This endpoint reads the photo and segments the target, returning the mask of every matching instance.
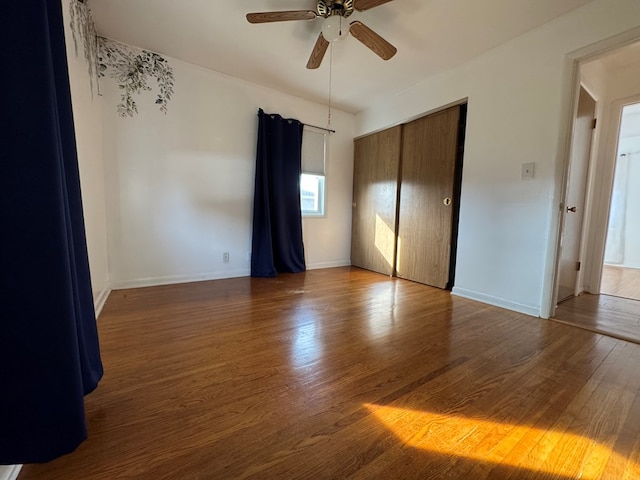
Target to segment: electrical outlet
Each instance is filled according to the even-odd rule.
[[[529,180],[534,178],[535,172],[535,163],[525,163],[527,164],[522,164],[521,169],[521,179],[524,180]]]
[[[225,263],[229,263],[230,259],[230,255],[229,252],[224,252],[223,255],[223,262]]]

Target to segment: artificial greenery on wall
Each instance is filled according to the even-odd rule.
[[[98,38],[92,18],[91,11],[86,3],[86,0],[71,0],[70,5],[70,25],[76,56],[78,56],[79,50],[79,43],[81,42],[83,47],[84,57],[88,66],[91,90],[92,96],[94,93],[94,88],[99,93],[97,61],[98,63]]]
[[[174,77],[172,69],[168,62],[161,56],[155,53],[131,47],[99,36],[99,73],[101,77],[107,76],[116,80],[121,91],[121,103],[117,106],[118,112],[122,117],[131,116],[138,112],[137,104],[133,98],[133,94],[139,94],[143,91],[151,91],[152,87],[147,83],[150,77],[155,78],[159,89],[155,102],[159,105],[162,112],[166,114],[168,101],[172,98]]]
[[[97,35],[87,0],[70,0],[70,25],[73,36],[76,55],[78,55],[78,45],[81,41],[83,46],[85,59],[88,65],[92,94],[94,90],[94,83],[99,92],[98,77],[108,77],[116,80],[121,91],[121,102],[117,107],[118,113],[123,117],[132,116],[139,111],[133,96],[153,89],[149,84],[149,78],[155,78],[159,90],[155,102],[163,113],[167,114],[167,105],[173,93],[174,79],[172,68],[166,59],[155,53],[125,45]]]

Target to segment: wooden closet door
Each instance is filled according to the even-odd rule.
[[[405,125],[403,133],[401,186],[398,233],[397,272],[399,277],[415,281],[440,288],[446,288],[448,283],[451,255],[455,181],[456,177],[457,141],[461,107],[457,106],[414,121]]]
[[[401,145],[401,127],[399,126],[355,140],[354,163],[352,235],[351,258],[352,265],[388,275],[394,274],[396,238],[396,225],[397,191]]]

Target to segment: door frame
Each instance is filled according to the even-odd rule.
[[[628,31],[603,40],[589,46],[577,50],[565,56],[565,79],[563,83],[564,98],[558,155],[559,161],[556,168],[555,176],[556,180],[550,220],[551,232],[547,260],[547,265],[541,302],[541,318],[549,318],[553,316],[557,305],[558,281],[561,241],[563,232],[563,210],[566,198],[569,176],[569,168],[571,157],[571,147],[573,135],[573,127],[581,84],[580,77],[580,67],[583,63],[601,58],[620,48],[640,41],[640,26]],[[584,220],[589,223],[595,209],[592,201],[594,196],[592,190],[588,187]],[[584,247],[587,233],[583,226],[583,235],[581,241],[581,256],[584,252]],[[597,160],[593,159],[587,185],[591,185],[592,169],[596,168]]]
[[[591,286],[590,293],[599,294],[601,290],[601,284],[604,262],[607,235],[610,216],[615,174],[618,158],[619,140],[623,107],[640,103],[640,94],[618,99],[611,102],[608,121],[609,129],[607,133],[605,158],[603,160],[602,183],[599,195],[594,202],[594,210],[591,215],[594,221],[604,227],[600,231],[592,232],[589,239],[591,246],[588,252],[591,259],[590,272],[588,281]]]

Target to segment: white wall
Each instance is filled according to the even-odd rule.
[[[640,153],[634,153],[629,158],[629,173],[628,182],[631,187],[627,192],[627,205],[625,231],[625,252],[623,266],[633,268],[640,268],[640,189],[636,187],[640,184]],[[640,152],[640,136],[635,136],[633,146],[635,152]]]
[[[604,100],[606,99],[608,77],[606,68],[601,61],[583,63],[580,67],[580,80],[582,85],[597,102],[595,118],[600,118],[602,114]]]
[[[640,189],[632,187],[627,193],[627,214],[625,234],[625,249],[624,262],[621,266],[633,268],[640,268],[640,215],[637,214],[640,212]],[[640,154],[635,153],[629,160],[629,185],[640,185]],[[640,150],[640,138],[636,139],[636,152]]]
[[[617,215],[610,215],[609,224],[609,233],[615,228],[620,235],[608,235],[605,258],[605,262],[616,264],[623,267],[640,268],[640,217],[638,213],[640,209],[640,191],[637,187],[640,183],[640,109],[637,104],[624,109],[620,129],[616,160],[616,168],[614,192],[619,191],[612,196],[620,195],[622,202],[616,206],[621,212]]]
[[[144,94],[138,101],[139,114],[131,118],[120,118],[115,110],[120,97],[117,86],[109,80],[103,82],[103,122],[107,193],[107,207],[111,280],[115,288],[249,275],[258,108],[322,127],[326,124],[327,107],[214,72],[174,59],[168,59],[174,68],[175,92],[164,116],[153,103],[153,93]],[[353,115],[332,111],[332,127],[338,132],[330,137],[327,169],[326,218],[305,218],[303,228],[308,268],[350,265],[351,201],[353,154]],[[230,252],[230,263],[223,263],[223,252]]]
[[[458,252],[454,293],[535,315],[547,315],[554,269],[559,199],[571,87],[568,54],[606,38],[640,25],[640,3],[634,0],[595,0],[589,4],[494,49],[457,68],[426,80],[400,95],[382,100],[357,116],[356,135],[363,135],[403,121],[466,97],[469,103],[462,190]],[[520,164],[536,163],[536,178],[532,181],[520,181]]]
[[[81,184],[86,234],[94,301],[98,314],[110,290],[108,269],[104,174],[104,167],[102,153],[102,123],[100,99],[95,91],[92,95],[88,67],[84,57],[81,40],[79,40],[79,50],[76,58],[72,34],[69,25],[69,0],[62,0],[70,81]]]

